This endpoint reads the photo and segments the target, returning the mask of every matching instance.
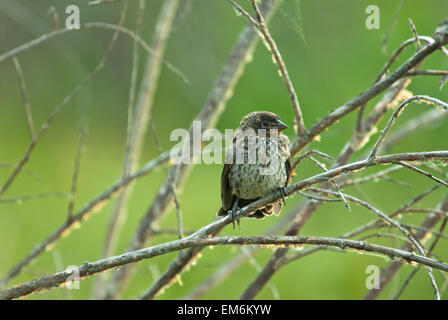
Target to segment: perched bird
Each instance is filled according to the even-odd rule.
[[[290,141],[286,136],[282,135],[282,131],[289,127],[280,120],[279,116],[271,112],[252,112],[242,119],[237,130],[231,146],[227,151],[226,160],[221,177],[221,194],[222,206],[216,215],[224,217],[230,209],[233,220],[233,227],[235,228],[236,211],[252,202],[275,192],[279,192],[283,199],[258,209],[249,215],[249,217],[261,219],[268,215],[279,214],[285,199],[286,193],[285,188],[288,184],[291,176],[291,162],[288,146]]]

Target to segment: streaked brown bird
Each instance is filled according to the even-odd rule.
[[[245,116],[240,123],[231,146],[227,151],[226,160],[221,177],[221,194],[222,206],[216,215],[225,216],[230,209],[233,220],[233,225],[235,229],[235,220],[237,211],[252,202],[276,192],[280,193],[282,200],[267,205],[251,213],[248,217],[262,219],[268,215],[279,214],[285,201],[286,192],[285,188],[288,184],[291,176],[291,163],[289,149],[289,139],[281,133],[288,126],[281,121],[279,116],[274,113],[266,111],[262,112],[253,112]]]

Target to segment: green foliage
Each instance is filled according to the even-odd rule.
[[[331,0],[284,1],[272,20],[270,30],[282,54],[297,92],[307,126],[368,88],[392,52],[405,40],[413,36],[406,20],[411,17],[420,35],[431,35],[448,11],[447,0],[411,1],[405,3],[389,39],[386,55],[381,52],[381,42],[389,27],[399,1]],[[118,180],[122,172],[133,41],[122,35],[106,66],[57,117],[46,135],[38,145],[26,167],[39,177],[44,186],[23,171],[4,196],[5,198],[50,191],[69,192],[79,130],[86,119],[89,127],[75,204],[75,212]],[[236,13],[227,1],[193,0],[191,9],[183,19],[177,18],[167,49],[166,59],[180,69],[189,78],[189,85],[164,67],[152,112],[162,146],[166,150],[175,144],[168,139],[174,128],[186,128],[200,110],[215,79],[246,20]],[[51,112],[65,96],[99,62],[105,51],[112,31],[91,29],[77,31],[51,40],[19,55],[26,81],[36,129],[40,127]],[[373,256],[323,251],[287,265],[270,280],[282,299],[359,299],[365,292],[366,267],[371,264],[385,266],[390,261]],[[19,204],[0,203],[0,277],[66,219],[67,200],[63,198],[33,200]],[[288,94],[269,53],[260,42],[217,126],[218,130],[235,128],[242,117],[249,112],[263,109],[278,113],[292,127],[293,114]],[[11,283],[17,284],[57,270],[54,255],[59,255],[63,267],[100,259],[111,206],[107,205],[68,236],[60,240],[52,251],[44,253]],[[0,163],[18,163],[29,143],[25,114],[16,75],[11,59],[0,63]],[[220,181],[221,165],[196,165],[180,196],[184,229],[197,229],[213,220],[220,203]],[[52,21],[45,11],[54,5],[63,23],[67,1],[15,1],[21,9],[20,19],[14,19],[7,2],[0,10],[0,54],[52,30]],[[366,184],[349,191],[389,213],[430,186],[433,182],[414,173],[399,170],[390,176],[413,185],[410,189],[384,181]],[[315,212],[302,231],[302,235],[337,236],[375,218],[372,213],[356,206],[349,214],[342,203],[329,203]],[[159,296],[163,299],[175,299],[188,293],[226,262],[241,253],[239,248],[218,247],[204,250],[195,267],[182,275],[182,286],[176,283]],[[120,236],[117,253],[123,252],[166,175],[163,169],[137,181],[129,204],[129,212]],[[391,152],[447,150],[448,127],[445,121],[421,130],[404,139]],[[135,298],[152,284],[154,274],[161,273],[175,257],[176,253],[141,262],[123,298]],[[356,114],[352,114],[323,133],[320,142],[313,142],[311,147],[336,157],[351,135],[356,121]],[[204,297],[212,299],[236,299],[258,274],[253,265],[246,264]],[[121,3],[91,7],[84,1],[80,6],[82,23],[93,21],[117,22]],[[414,79],[408,88],[415,94],[426,94],[448,102],[448,87],[438,90],[439,77],[423,76]],[[243,219],[241,231],[226,227],[222,235],[260,235],[281,218],[271,217],[261,221]],[[425,271],[421,270],[402,298],[433,299],[433,293]],[[142,38],[149,43],[162,0],[148,0],[144,20]],[[381,15],[381,30],[367,30],[365,7],[371,4],[379,5]],[[425,104],[414,104],[407,109],[397,123],[398,127],[432,107]],[[438,52],[425,61],[424,69],[448,69],[448,58]],[[159,155],[152,134],[147,133],[141,164]],[[413,267],[407,265],[380,297],[387,298],[394,294]],[[72,298],[89,299],[93,279],[81,281],[81,289],[67,291]],[[319,172],[305,160],[298,168],[296,181]],[[30,299],[57,299],[66,297],[64,289],[56,289],[40,295],[31,295]],[[438,190],[420,205],[426,209],[440,202],[447,190]],[[134,28],[138,1],[130,1],[130,14],[125,24],[130,29]],[[261,249],[254,259],[262,267],[272,254],[271,249]],[[172,208],[160,228],[176,228],[176,216]],[[304,199],[298,195],[289,199],[283,215]],[[423,213],[404,217],[404,221],[419,224],[424,218]],[[442,239],[435,252],[446,259],[447,241]],[[412,45],[392,67],[398,66],[416,50]],[[256,298],[271,299],[275,296],[267,286]],[[389,246],[402,246],[399,241],[387,239],[374,240]],[[0,185],[13,169],[0,167]],[[158,236],[150,244],[169,241],[177,236]],[[442,285],[442,275],[435,273],[436,280]],[[372,110],[374,101],[366,107],[366,114]],[[26,11],[33,19],[23,19]],[[293,130],[289,129],[286,134],[293,138]]]

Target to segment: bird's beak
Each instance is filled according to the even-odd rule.
[[[275,124],[274,128],[279,130],[280,131],[281,131],[288,128],[288,126],[280,120],[277,120],[275,123]]]

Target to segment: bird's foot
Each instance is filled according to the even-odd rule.
[[[277,189],[277,192],[279,192],[282,199],[284,205],[286,205],[286,197],[288,196],[288,192],[287,192],[285,187],[281,187]]]
[[[242,210],[238,205],[238,200],[236,200],[233,206],[231,214],[233,226],[233,229],[235,229],[235,220],[237,221],[239,229],[241,230],[240,223],[240,219],[236,217],[237,211],[243,212],[242,211]]]

